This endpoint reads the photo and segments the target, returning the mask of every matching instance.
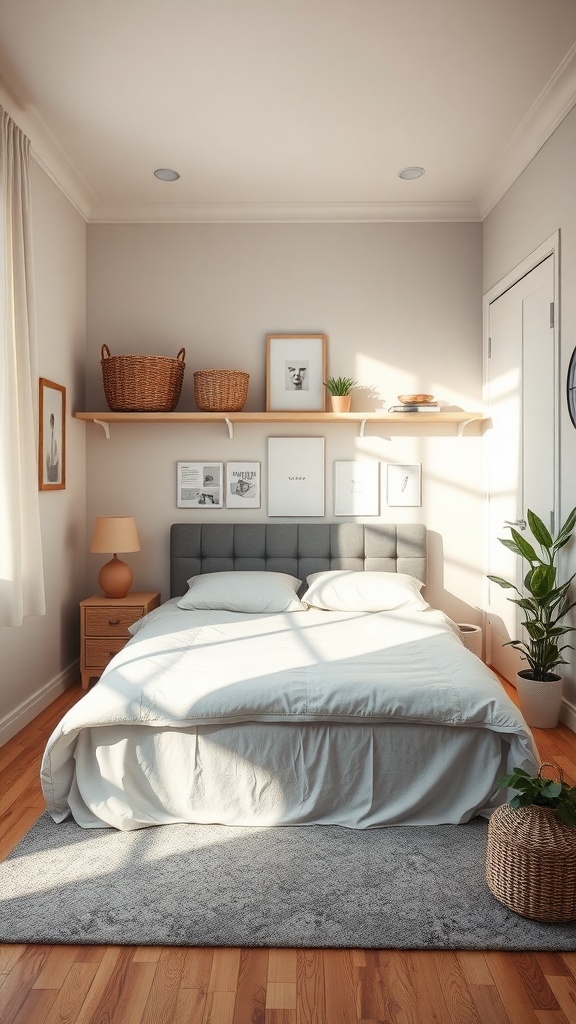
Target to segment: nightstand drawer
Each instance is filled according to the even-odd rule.
[[[123,598],[109,598],[103,595],[95,595],[80,602],[81,614],[80,618],[81,634],[80,646],[81,654],[81,677],[83,689],[87,689],[91,678],[100,676],[114,655],[121,651],[131,636],[129,628],[145,615],[160,604],[160,592],[131,592]]]
[[[85,642],[85,659],[84,663],[87,668],[102,669],[106,666],[113,656],[124,648],[125,644],[125,640],[113,638],[109,640],[105,639],[87,639]]]
[[[94,607],[85,609],[85,635],[95,637],[123,637],[125,641],[131,636],[127,628],[142,617],[144,610],[143,606],[133,606],[123,607],[115,606],[110,608]]]

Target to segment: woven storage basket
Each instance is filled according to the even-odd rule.
[[[208,369],[194,372],[194,395],[196,404],[199,410],[203,411],[224,412],[241,411],[246,401],[248,389],[249,377],[248,373],[241,371],[226,369]]]
[[[183,380],[185,364],[185,349],[181,349],[176,358],[141,355],[131,355],[111,356],[107,345],[102,345],[101,362],[105,395],[109,408],[114,411],[142,411],[169,412],[174,410],[179,400]]]
[[[498,901],[521,916],[544,922],[559,923],[576,919],[576,827],[568,827],[558,820],[550,808],[532,805],[516,809],[505,803],[494,811],[489,821],[486,878],[489,889]]]

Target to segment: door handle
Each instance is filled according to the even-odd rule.
[[[504,526],[514,527],[518,527],[522,531],[526,529],[527,523],[525,519],[520,519],[515,521],[505,521]]]

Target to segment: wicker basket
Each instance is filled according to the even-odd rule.
[[[246,401],[248,390],[249,374],[242,371],[226,369],[208,369],[194,372],[194,394],[196,405],[200,411],[225,412],[241,411]]]
[[[556,923],[576,920],[576,827],[568,827],[558,820],[550,808],[532,805],[516,809],[505,803],[495,810],[489,821],[486,878],[489,889],[498,901],[521,916],[544,922]]]
[[[101,362],[105,395],[110,411],[140,411],[169,412],[174,410],[179,401],[185,366],[185,349],[181,349],[176,358],[141,355],[131,355],[111,356],[107,345],[102,345]]]

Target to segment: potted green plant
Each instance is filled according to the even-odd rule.
[[[357,382],[351,378],[339,376],[340,377],[330,377],[324,382],[324,386],[328,389],[331,399],[332,410],[335,412],[349,412],[351,403],[351,391],[357,386]]]
[[[574,920],[576,916],[576,787],[567,786],[560,767],[546,761],[535,776],[518,767],[499,780],[498,788],[508,788],[514,792],[508,802],[496,808],[489,820],[486,868],[486,880],[491,893],[506,907],[523,916],[552,923]],[[558,771],[558,780],[542,776],[542,769],[547,765]]]
[[[505,788],[513,790],[514,794],[508,801],[510,807],[517,809],[533,805],[550,809],[556,818],[566,826],[571,827],[576,825],[576,786],[571,787],[564,781],[562,770],[556,765],[551,762],[544,762],[535,776],[530,774],[522,768],[515,767],[510,774],[504,776],[498,781],[497,788],[501,789]],[[555,780],[542,775],[542,769],[547,766],[554,768],[559,774],[559,779]]]
[[[522,622],[527,638],[511,640],[506,643],[521,653],[521,659],[528,662],[529,668],[519,671],[517,685],[521,711],[529,725],[544,728],[551,728],[557,725],[562,697],[562,679],[555,671],[558,665],[568,664],[562,653],[572,645],[561,642],[575,627],[560,623],[576,603],[569,600],[569,589],[576,572],[565,583],[557,584],[557,553],[570,541],[576,522],[576,508],[574,508],[554,539],[539,517],[530,509],[526,514],[533,542],[539,547],[539,553],[529,539],[511,526],[511,538],[498,538],[502,544],[529,563],[529,568],[524,578],[522,592],[514,584],[497,576],[489,575],[489,579],[501,587],[514,590],[518,596],[509,598],[526,615]]]

